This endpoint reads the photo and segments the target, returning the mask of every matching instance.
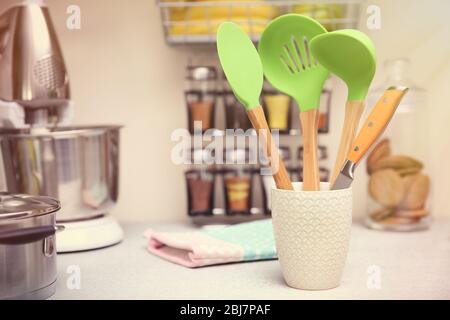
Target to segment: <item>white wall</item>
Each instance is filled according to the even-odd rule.
[[[184,48],[171,48],[165,44],[158,9],[154,0],[49,0],[51,13],[61,42],[70,74],[73,97],[76,103],[76,122],[81,124],[120,123],[125,125],[122,137],[120,201],[112,213],[121,220],[175,220],[186,219],[185,198],[185,187],[182,168],[174,166],[170,160],[170,150],[173,145],[170,140],[171,130],[186,126],[186,115],[183,96],[184,72],[189,50]],[[412,74],[419,84],[429,89],[432,97],[431,120],[433,168],[435,190],[433,207],[438,214],[446,214],[446,195],[450,187],[450,170],[446,163],[450,154],[449,127],[446,120],[450,118],[450,109],[445,105],[450,98],[450,92],[447,88],[450,79],[449,53],[450,37],[447,25],[450,11],[450,1],[442,0],[395,1],[375,0],[369,4],[379,4],[382,9],[382,30],[368,32],[376,44],[380,63],[387,58],[410,56],[413,62]],[[338,111],[345,102],[345,86],[335,78],[336,92],[333,102],[333,145],[337,144],[342,116]],[[355,184],[355,214],[361,216],[365,211],[366,180],[362,169]],[[65,28],[66,9],[71,3],[81,6],[82,29],[72,31]],[[379,68],[375,81],[375,85],[384,78]]]
[[[54,23],[62,45],[71,80],[72,95],[76,103],[76,124],[118,123],[125,125],[122,134],[120,200],[113,213],[121,220],[153,220],[180,219],[185,217],[185,187],[181,168],[175,167],[170,160],[170,135],[173,130],[186,125],[183,91],[184,54],[165,45],[158,11],[154,1],[142,0],[50,0],[49,4]],[[82,17],[81,30],[70,31],[65,27],[66,9],[69,4],[80,5]]]

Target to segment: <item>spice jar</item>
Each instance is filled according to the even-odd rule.
[[[213,174],[204,169],[200,170],[191,170],[185,173],[187,185],[188,201],[188,215],[192,216],[203,215],[208,215],[212,214],[213,208],[214,186],[214,174]]]
[[[251,204],[251,173],[248,171],[239,169],[237,170],[231,170],[225,173],[224,181],[225,189],[226,208],[227,214],[250,214]]]
[[[285,133],[289,132],[291,124],[290,125],[291,113],[291,98],[288,96],[280,93],[274,92],[265,92],[263,100],[265,110],[268,123],[270,129],[278,129],[280,132]]]
[[[416,86],[408,77],[409,61],[404,59],[386,61],[385,68],[388,76],[384,84],[373,92],[369,97],[369,104],[373,106],[382,95],[384,90],[391,86],[407,86],[409,90],[398,107],[396,113],[379,143],[374,148],[367,158],[366,163],[369,176],[368,183],[368,215],[366,222],[369,227],[380,230],[409,231],[429,228],[431,208],[429,199],[431,184],[427,163],[429,152],[428,126],[426,104],[426,91]]]
[[[188,110],[188,124],[189,130],[193,135],[195,127],[203,132],[214,127],[214,119],[217,91],[217,73],[215,67],[199,66],[189,66],[187,70],[188,71],[185,97]]]
[[[227,214],[251,214],[251,201],[252,187],[251,170],[248,165],[249,154],[249,150],[247,149],[237,147],[237,148],[224,149],[224,156],[225,168],[223,171],[223,181],[225,193],[226,211]]]
[[[192,149],[190,152],[192,165],[192,169],[185,173],[188,197],[188,215],[192,216],[205,215],[209,215],[213,213],[214,197],[215,172],[214,168],[209,168],[214,158],[215,155],[204,149]]]

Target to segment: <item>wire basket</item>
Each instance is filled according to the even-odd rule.
[[[357,28],[361,0],[240,0],[157,0],[161,11],[162,22],[166,39],[169,44],[212,43],[216,42],[216,34],[218,26],[225,21],[232,21],[242,26],[245,31],[249,34],[253,41],[257,42],[261,34],[268,22],[280,15],[288,13],[297,13],[309,16],[317,20],[325,26],[329,31],[346,28]]]

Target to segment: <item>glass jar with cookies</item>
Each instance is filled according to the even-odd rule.
[[[405,59],[388,60],[385,65],[388,74],[388,78],[383,86],[373,92],[369,98],[370,105],[374,105],[375,101],[382,95],[382,90],[387,86],[407,86],[409,90],[403,99],[383,137],[368,156],[366,162],[368,177],[368,191],[369,197],[366,224],[371,228],[380,230],[401,231],[409,231],[420,230],[428,228],[431,222],[430,191],[432,182],[427,169],[429,151],[428,126],[426,106],[426,92],[415,85],[407,76],[409,62]]]

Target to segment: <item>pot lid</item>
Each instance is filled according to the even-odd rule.
[[[44,196],[36,196],[21,194],[13,194],[0,192],[0,221],[6,219],[20,219],[48,214],[56,211],[60,209],[60,202],[53,198]]]

